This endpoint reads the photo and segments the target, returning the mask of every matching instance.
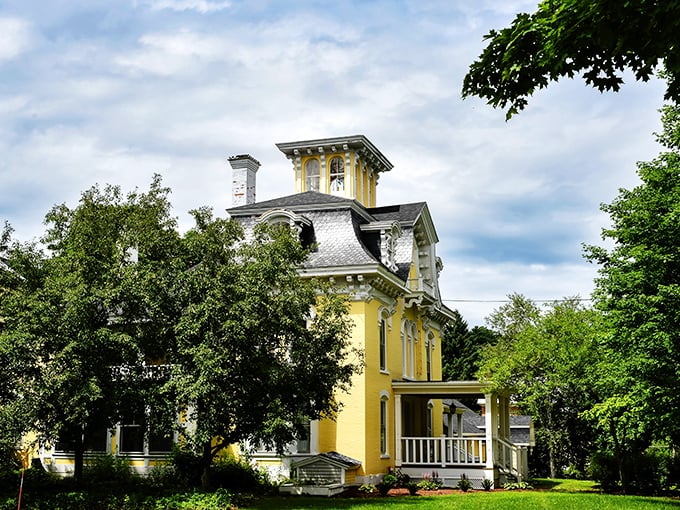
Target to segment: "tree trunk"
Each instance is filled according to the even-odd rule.
[[[74,478],[77,485],[82,485],[83,475],[84,456],[85,446],[82,434],[76,438],[75,442],[74,451]]]
[[[611,420],[610,423],[610,431],[612,435],[619,477],[623,494],[628,494],[627,485],[627,479],[625,471],[625,454],[623,446],[624,441],[619,441],[616,431],[615,421]]]
[[[553,479],[557,478],[557,470],[554,456],[553,452],[553,448],[549,448],[549,461],[550,477]]]
[[[203,450],[201,460],[201,488],[204,490],[208,490],[210,485],[210,468],[212,461],[212,448],[211,441],[207,441],[203,446]]]
[[[548,451],[549,457],[549,461],[550,477],[553,479],[558,478],[559,475],[556,460],[556,449],[555,440],[552,431],[550,431],[550,438]]]

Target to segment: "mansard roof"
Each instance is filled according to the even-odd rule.
[[[263,211],[282,208],[289,208],[298,212],[298,208],[324,208],[335,205],[345,206],[352,203],[359,204],[355,200],[312,191],[308,191],[274,199],[236,207],[227,210],[232,217],[249,215]]]
[[[408,279],[410,267],[413,262],[413,244],[423,242],[434,243],[438,242],[426,202],[367,208],[355,200],[312,191],[308,191],[261,202],[232,208],[226,211],[248,231],[254,226],[262,215],[275,210],[289,211],[303,217],[313,230],[311,237],[315,246],[304,267],[309,270],[329,270],[333,268],[362,266],[385,267],[405,284]],[[393,263],[388,266],[384,262],[385,239],[384,235],[395,223],[399,225],[400,236],[393,242]],[[426,232],[424,239],[420,232]]]

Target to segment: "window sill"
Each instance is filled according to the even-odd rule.
[[[381,454],[380,457],[382,459],[390,459],[390,455],[388,454]]]
[[[390,372],[389,371],[384,369],[380,369],[380,373],[384,375],[390,375]]]

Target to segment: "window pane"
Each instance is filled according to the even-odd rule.
[[[308,422],[305,426],[305,431],[304,435],[297,440],[297,453],[310,453],[310,423]]]
[[[387,454],[387,404],[386,400],[380,400],[380,448],[381,454]]]
[[[108,431],[106,427],[102,427],[92,431],[87,432],[85,435],[85,447],[87,451],[106,452],[107,450],[107,433]]]
[[[379,324],[379,328],[380,356],[380,370],[386,370],[386,327],[385,320],[381,319]]]
[[[149,434],[149,453],[158,452],[167,452],[172,451],[173,443],[173,439],[172,434],[168,433],[153,432]]]
[[[320,173],[320,164],[318,160],[314,159],[307,161],[305,166],[306,182],[306,191],[319,191]]]
[[[142,425],[122,425],[120,428],[120,452],[144,452],[144,431]]]
[[[341,157],[336,157],[331,160],[330,165],[330,186],[331,192],[344,191],[344,161]]]

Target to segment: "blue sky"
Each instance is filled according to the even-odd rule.
[[[598,206],[615,198],[618,188],[636,185],[636,162],[653,159],[660,151],[652,132],[660,130],[659,114],[664,88],[661,82],[639,84],[628,78],[622,92],[602,94],[586,87],[580,79],[564,81],[534,95],[526,111],[509,121],[479,100],[460,98],[461,83],[468,66],[482,50],[484,33],[507,25],[518,11],[534,11],[535,0],[294,1],[156,0],[6,0],[0,1],[0,219],[9,221],[20,241],[38,237],[43,231],[42,217],[57,202],[75,206],[82,191],[97,183],[120,184],[125,190],[146,189],[156,172],[173,191],[174,212],[183,228],[190,226],[187,210],[207,204],[220,214],[231,205],[229,156],[248,152],[263,164],[258,174],[258,201],[293,192],[292,167],[274,143],[364,133],[395,166],[380,178],[378,204],[428,201],[440,238],[438,253],[445,263],[440,282],[447,305],[459,309],[471,326],[484,324],[484,318],[514,291],[539,301],[571,296],[589,297],[596,268],[582,259],[581,243],[600,243],[599,232],[608,223]]]

